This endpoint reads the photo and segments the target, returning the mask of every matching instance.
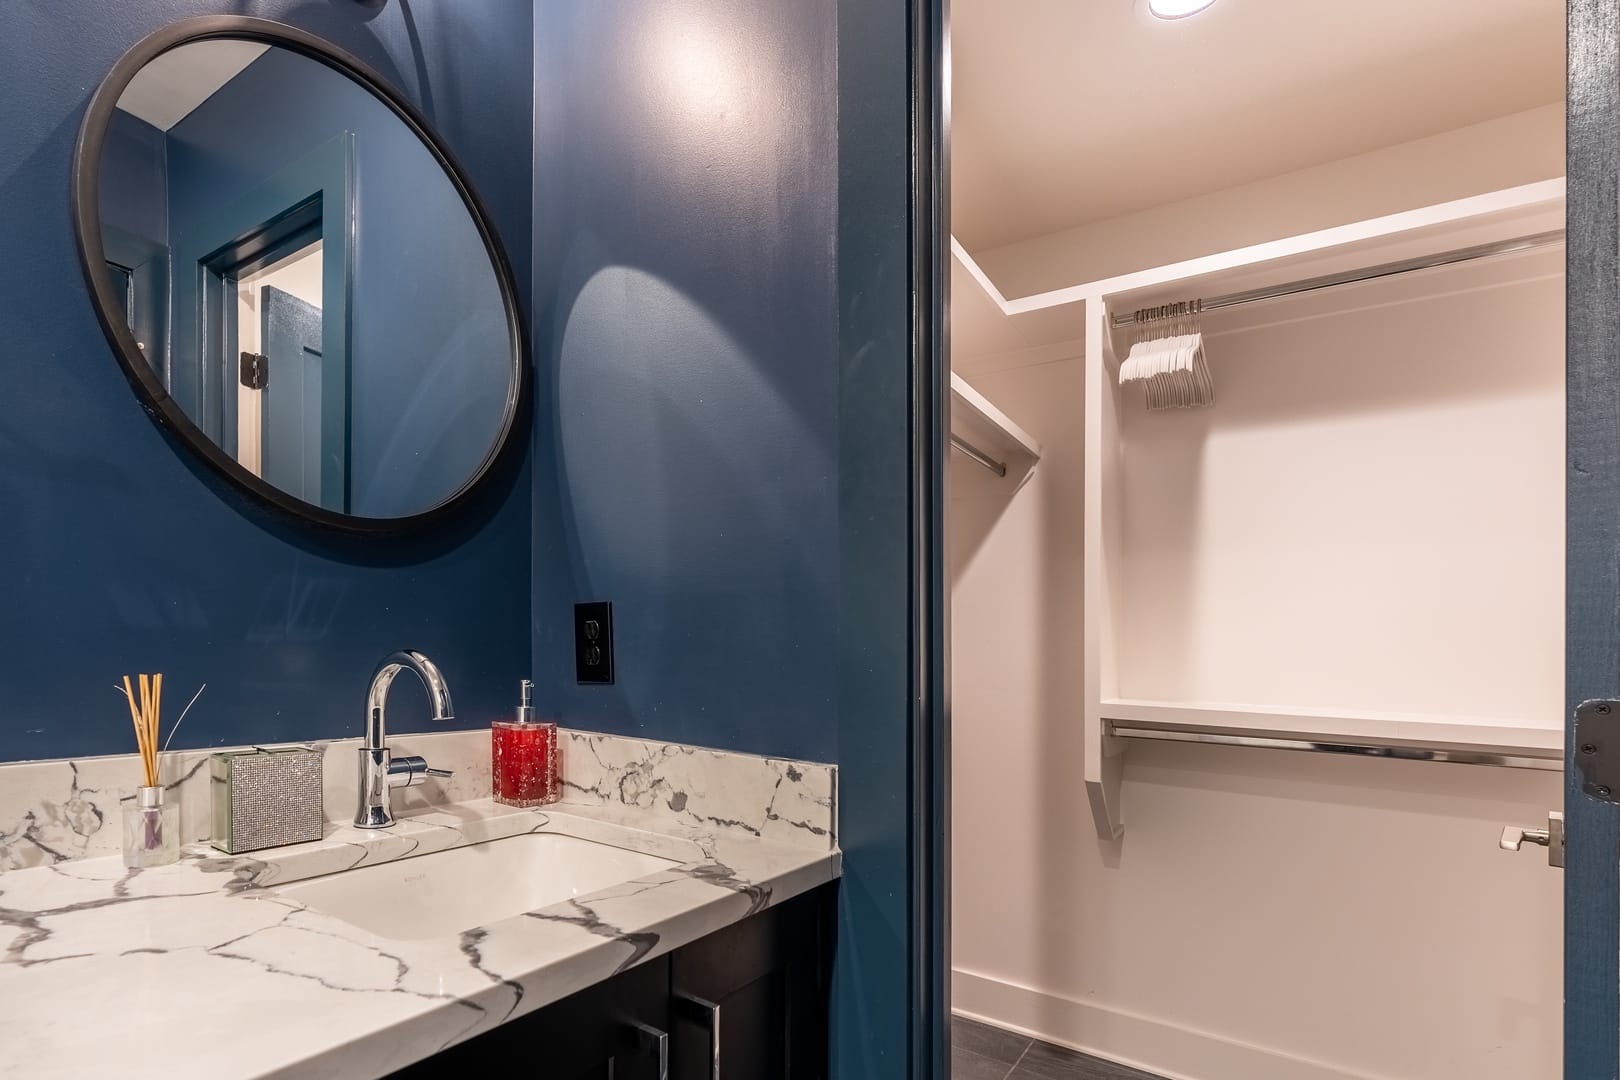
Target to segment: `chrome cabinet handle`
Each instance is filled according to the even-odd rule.
[[[1562,812],[1549,812],[1547,829],[1535,829],[1513,826],[1504,827],[1498,843],[1502,850],[1520,851],[1524,842],[1547,848],[1549,865],[1562,868],[1565,864],[1564,816]]]
[[[635,1027],[637,1032],[638,1048],[644,1056],[656,1056],[658,1064],[658,1080],[668,1080],[669,1066],[669,1033],[644,1023],[636,1023]]]
[[[673,997],[683,1004],[694,1019],[707,1026],[710,1038],[710,1080],[721,1080],[721,1005],[693,995],[677,992]]]

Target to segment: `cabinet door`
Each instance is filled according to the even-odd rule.
[[[460,1080],[481,1075],[528,1080],[667,1080],[669,1047],[669,968],[667,958],[659,958],[635,968],[393,1074],[388,1080]]]
[[[678,950],[671,958],[672,1080],[822,1080],[827,1076],[827,956],[829,952],[829,893],[824,891],[797,898]]]

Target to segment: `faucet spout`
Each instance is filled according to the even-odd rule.
[[[385,713],[387,698],[394,679],[401,670],[408,668],[417,674],[428,694],[434,721],[446,721],[454,719],[454,710],[447,684],[437,666],[427,656],[413,650],[401,650],[390,654],[380,662],[373,675],[368,694],[364,745],[359,749],[359,803],[354,824],[362,828],[386,828],[394,823],[390,802],[391,787],[415,785],[429,775],[449,775],[442,770],[430,769],[420,757],[393,759],[388,746]]]
[[[390,654],[381,661],[373,674],[368,694],[365,749],[378,750],[386,748],[386,732],[385,711],[387,698],[394,679],[401,670],[408,668],[417,674],[428,694],[434,720],[441,722],[454,720],[453,704],[446,681],[436,665],[425,655],[414,650],[400,650]]]

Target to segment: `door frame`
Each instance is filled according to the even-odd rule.
[[[949,1073],[949,593],[945,586],[944,499],[949,431],[948,302],[948,0],[837,0],[838,134],[839,484],[838,801],[842,858],[832,1004],[831,1075],[839,1080],[941,1080]]]
[[[951,453],[950,326],[950,0],[922,0],[914,5],[911,20],[912,277],[913,467],[913,769],[916,780],[913,810],[914,880],[913,1000],[912,1076],[942,1080],[950,1075],[951,968],[951,591],[947,583],[948,553],[945,521]]]
[[[1616,0],[1568,0],[1567,237],[1566,704],[1565,819],[1565,1080],[1613,1080],[1620,1072],[1620,807],[1583,793],[1573,738],[1575,708],[1584,700],[1620,698],[1620,188],[1617,184],[1620,136],[1620,5]]]
[[[1565,953],[1564,1080],[1613,1080],[1620,1075],[1620,807],[1583,792],[1573,736],[1575,708],[1588,699],[1620,699],[1620,406],[1620,0],[1568,0],[1566,354],[1567,373],[1566,566]],[[910,228],[911,543],[912,689],[909,732],[908,989],[907,1077],[944,1077],[948,1074],[949,969],[949,592],[943,588],[942,497],[949,413],[939,382],[948,383],[948,275],[942,262],[941,225],[949,220],[948,0],[912,0],[907,7],[911,118],[907,148],[911,153]],[[883,1055],[849,1053],[834,1036],[834,1076],[865,1076]],[[842,27],[851,10],[848,2],[840,10],[841,55],[860,56]],[[834,1025],[852,1034],[863,1030],[839,1004]],[[880,765],[846,773],[877,779],[884,771]],[[844,153],[860,145],[840,128]],[[841,99],[853,101],[849,82],[841,83]],[[849,304],[852,291],[841,283],[841,304]]]
[[[272,263],[311,231],[317,231],[323,243],[322,306],[323,402],[341,403],[342,408],[322,409],[322,445],[344,448],[339,465],[321,486],[338,498],[327,510],[347,512],[350,415],[350,306],[355,246],[355,154],[353,133],[343,131],[225,205],[216,207],[173,237],[176,326],[170,356],[169,393],[189,409],[192,420],[230,457],[237,456],[234,381],[225,375],[235,369],[236,276]]]

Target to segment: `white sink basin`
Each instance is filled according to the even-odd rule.
[[[679,864],[671,860],[560,834],[528,833],[279,886],[274,892],[377,935],[399,941],[445,937],[594,892]]]

